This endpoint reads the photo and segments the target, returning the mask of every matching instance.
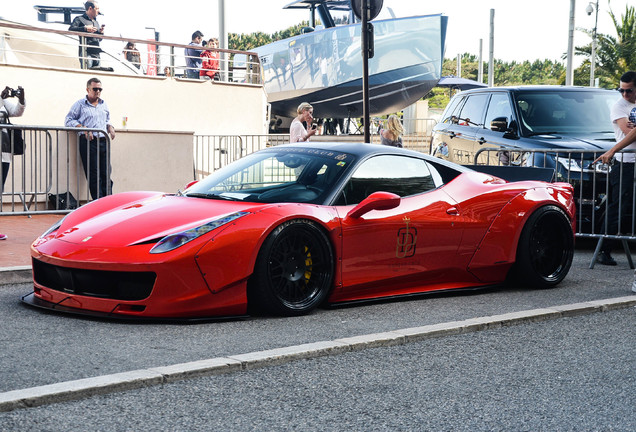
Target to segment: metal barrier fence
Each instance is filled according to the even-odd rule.
[[[199,69],[195,70],[186,66],[188,57],[185,51],[188,45],[119,37],[95,34],[90,34],[90,38],[100,38],[102,51],[99,55],[97,64],[93,65],[95,58],[86,53],[90,46],[85,44],[86,33],[75,32],[36,27],[5,22],[0,22],[0,63],[4,64],[69,70],[76,69],[89,69],[113,72],[126,75],[187,77],[189,70],[199,79]],[[212,49],[218,63],[218,67],[215,79],[220,81],[256,84],[261,84],[260,62],[256,53],[223,49]],[[131,51],[126,49],[128,41],[136,44],[137,52],[134,59],[126,55]],[[205,50],[204,46],[197,49]]]
[[[592,269],[599,253],[607,242],[621,242],[631,268],[634,268],[628,242],[636,240],[636,174],[633,163],[614,160],[611,166],[594,161],[605,151],[550,149],[523,149],[503,148],[483,148],[476,152],[474,158],[475,165],[532,167],[552,169],[552,180],[570,183],[574,186],[574,194],[576,203],[577,221],[576,237],[581,238],[589,238],[598,239],[597,247],[590,266]],[[633,151],[623,151],[623,155],[633,154]]]
[[[105,167],[110,167],[110,139],[105,131],[91,128],[44,127],[2,124],[1,128],[7,130],[18,129],[22,130],[25,146],[23,155],[2,153],[10,158],[10,163],[2,163],[3,187],[0,196],[0,215],[28,215],[38,213],[68,213],[78,205],[96,199],[91,194],[91,187],[98,189],[103,186],[107,194],[111,193],[111,185],[108,181],[104,185],[103,176]],[[106,142],[102,156],[104,164],[97,163],[87,176],[84,172],[82,158],[76,137],[79,132],[90,132],[103,134],[97,140],[98,145]],[[88,144],[86,148],[86,158],[91,161],[98,156]]]
[[[195,135],[194,142],[194,179],[199,180],[220,168],[253,152],[269,147],[289,143],[289,134],[268,134],[266,135],[246,135],[236,136],[214,135]],[[402,136],[404,148],[425,153],[430,153],[430,135],[422,133],[414,133]],[[358,138],[361,143],[364,137],[357,135],[322,135],[321,138],[332,137],[334,142],[341,141],[348,141]],[[377,133],[371,136],[371,143],[380,144],[380,137]],[[427,121],[435,121],[431,119],[417,119]]]
[[[267,147],[288,143],[289,139],[289,134],[271,134],[269,135],[243,135],[239,136],[219,135],[195,135],[194,140],[194,179],[199,180],[207,176],[216,170],[249,154]]]

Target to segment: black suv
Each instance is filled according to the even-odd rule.
[[[592,163],[595,158],[614,145],[615,141],[610,115],[610,108],[621,97],[617,91],[594,88],[554,86],[519,86],[484,88],[461,92],[453,97],[433,131],[431,153],[459,164],[512,165],[554,168],[555,175],[552,180],[570,182],[575,186],[579,205],[577,210],[588,215],[599,206],[605,191],[604,183],[607,166]]]

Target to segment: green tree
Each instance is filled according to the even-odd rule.
[[[609,13],[616,31],[616,36],[604,34],[597,34],[597,40],[595,77],[599,78],[600,87],[609,88],[615,88],[621,76],[627,70],[636,70],[636,9],[632,6],[626,6],[625,11],[621,16],[620,21],[611,9]],[[575,84],[589,85],[591,53],[591,43],[581,47],[576,47],[576,55],[583,56],[587,58],[580,67],[575,70]],[[587,34],[592,38],[592,30],[579,29]]]

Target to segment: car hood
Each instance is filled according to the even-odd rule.
[[[558,149],[595,150],[608,150],[615,144],[614,133],[599,133],[587,136],[582,136],[558,133],[537,135],[527,138],[527,143],[532,144],[537,143],[531,147],[536,148]]]
[[[200,226],[217,218],[239,211],[255,211],[265,206],[257,204],[169,195],[155,195],[123,204],[109,205],[109,201],[114,202],[116,195],[110,201],[108,196],[76,210],[68,216],[55,234],[56,239],[75,244],[83,244],[89,247],[120,247],[159,240],[167,235]],[[101,206],[98,213],[92,206]]]

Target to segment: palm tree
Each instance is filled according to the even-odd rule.
[[[626,6],[624,14],[620,18],[620,22],[610,7],[609,13],[615,28],[616,36],[604,34],[597,34],[596,67],[596,75],[599,79],[601,87],[610,88],[616,87],[621,75],[627,70],[636,70],[636,9],[632,6]],[[576,48],[576,54],[585,56],[589,58],[591,55],[591,44]],[[579,76],[584,76],[583,71],[587,69],[589,77],[589,59],[581,67]],[[592,38],[592,31],[581,29],[587,34]]]

